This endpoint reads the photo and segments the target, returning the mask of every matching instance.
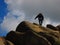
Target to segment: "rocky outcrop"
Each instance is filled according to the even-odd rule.
[[[2,37],[0,37],[0,45],[15,45],[13,43],[9,41]]]
[[[49,25],[46,27],[41,26],[35,23],[31,23],[27,21],[24,21],[22,22],[17,26],[16,31],[11,31],[6,35],[5,40],[9,40],[11,42],[15,45],[60,45],[60,31],[59,33],[58,29],[55,29],[59,26],[56,27]]]
[[[56,41],[57,37],[54,36],[47,33],[41,32],[39,34],[44,37],[53,45]]]
[[[16,45],[23,45],[24,43],[23,44],[24,39],[23,41],[24,33],[17,32],[13,31],[12,31],[8,33],[6,37],[6,39],[12,42]]]
[[[48,25],[45,27],[52,29],[52,30],[56,30],[58,29],[54,26],[50,24],[46,24]]]
[[[7,34],[6,39],[12,42],[16,45],[51,45],[51,44],[47,39],[40,35],[39,35],[36,33],[28,31],[28,32],[20,34],[21,33],[17,32],[11,31],[11,32]]]
[[[34,24],[27,21],[24,21],[22,22],[17,26],[16,31],[21,32],[25,32],[29,30],[32,31],[30,30],[37,32],[37,33],[42,32],[48,32],[46,33],[50,32],[48,33],[53,32],[58,32],[51,29],[47,28],[37,25]]]
[[[60,32],[60,25],[57,25],[56,27]]]

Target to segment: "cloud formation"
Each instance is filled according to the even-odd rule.
[[[23,21],[25,17],[24,13],[16,10],[12,11],[14,12],[10,12],[7,14],[8,15],[4,17],[4,20],[2,24],[1,25],[1,26],[9,31],[11,30],[15,30],[16,26],[22,21]]]
[[[15,30],[15,29],[18,24],[19,23],[24,20],[28,20],[32,22],[38,22],[36,21],[38,20],[35,21],[34,18],[38,13],[42,13],[45,18],[43,26],[44,25],[45,25],[49,23],[50,24],[51,24],[55,25],[60,23],[60,19],[59,21],[60,17],[60,0],[5,0],[6,5],[7,3],[7,8],[9,11],[5,17],[4,16],[4,20],[2,24],[0,25],[3,27],[9,30]]]
[[[36,16],[37,14],[41,12],[44,15],[45,18],[45,20],[47,20],[47,22],[49,22],[50,24],[57,25],[57,24],[60,24],[60,20],[59,20],[60,19],[60,0],[30,0],[30,1],[29,0],[26,0],[24,1],[23,7],[22,7],[28,17],[27,19],[29,18],[29,19],[34,18],[32,16]],[[49,19],[49,21],[47,19]],[[45,22],[46,23],[46,21]],[[29,17],[30,17],[30,18]]]
[[[32,0],[28,1],[30,0],[25,0],[25,1],[22,8],[23,8],[26,13],[28,12],[28,14],[32,17],[32,15],[35,15],[39,13],[40,12],[42,12],[43,13],[45,17],[47,17],[51,19],[51,21],[55,22],[57,22],[55,21],[60,22],[59,18],[60,20],[60,0]],[[30,13],[31,14],[29,14],[29,13]]]

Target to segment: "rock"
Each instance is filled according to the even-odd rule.
[[[40,32],[39,34],[44,37],[53,45],[53,44],[57,42],[55,41],[59,39],[53,35],[43,32]]]
[[[57,32],[55,31],[50,29],[37,25],[34,24],[27,21],[24,21],[22,22],[17,26],[16,31],[21,32],[25,32],[31,30],[39,33],[40,32],[48,32],[46,33],[51,32]]]
[[[15,45],[13,43],[9,41],[4,39],[3,37],[0,37],[0,45]]]
[[[16,32],[12,31],[8,33],[6,37],[6,39],[12,42],[16,45],[23,45],[24,44],[23,41],[24,41],[23,38],[24,33]]]
[[[50,24],[49,24],[45,27],[52,29],[52,30],[56,30],[58,29],[54,26]]]
[[[34,24],[27,21],[24,21],[22,22],[17,26],[16,31],[21,32],[25,32],[31,30],[38,32],[42,31],[41,28],[38,27],[41,27]]]
[[[32,23],[35,25],[40,26],[40,25],[36,23]]]
[[[59,38],[56,42],[56,43],[53,44],[55,45],[60,45],[60,39]]]
[[[25,44],[28,45],[51,45],[51,43],[44,37],[32,31],[33,32],[27,32],[25,36]]]
[[[60,31],[60,25],[59,25],[55,27],[59,30],[57,31]]]
[[[39,36],[35,34],[34,33],[29,31],[25,33],[20,34],[20,32],[16,32],[12,31],[7,34],[6,39],[12,42],[16,45],[41,45],[39,44],[44,45],[51,45],[49,41],[48,43],[48,40],[45,38],[39,35]]]
[[[6,45],[6,41],[5,43],[6,40],[4,38],[0,37],[0,45]]]
[[[58,33],[59,35],[59,31],[47,28],[40,26],[39,25],[34,23],[34,24],[27,21],[24,21],[22,22],[17,26],[16,31],[21,32],[34,31],[38,33],[43,32],[49,33],[55,36],[59,36]],[[51,27],[53,27],[52,25]],[[55,28],[55,27],[54,26],[54,28]]]
[[[29,30],[29,29],[26,25],[26,21],[21,22],[18,26],[17,25],[16,31],[21,32],[25,32]],[[27,23],[28,23],[28,22],[27,21]]]
[[[59,31],[54,29],[56,28],[55,27],[50,25],[52,28],[50,30],[50,27],[48,28],[41,26],[39,26],[39,25],[35,23],[31,23],[27,21],[24,21],[22,22],[17,26],[16,31],[12,31],[7,34],[6,39],[10,41],[16,45],[54,45],[54,44],[59,38]]]
[[[13,43],[7,40],[7,45],[15,45]]]

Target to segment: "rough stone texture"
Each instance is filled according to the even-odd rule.
[[[56,42],[57,39],[58,38],[54,36],[47,33],[41,32],[39,34],[47,39],[52,45]]]
[[[6,39],[12,42],[16,45],[23,45],[23,43],[24,39],[23,41],[24,33],[17,32],[13,31],[12,31],[7,34]]]
[[[0,45],[15,45],[13,43],[7,40],[4,39],[6,38],[0,37]]]
[[[57,25],[56,27],[60,32],[60,25]]]
[[[25,44],[28,45],[51,45],[51,43],[44,37],[32,31],[31,33],[30,31],[26,33],[25,36]]]
[[[56,30],[58,29],[54,26],[50,24],[49,25],[48,23],[46,27],[54,30]]]
[[[44,45],[51,45],[51,44],[47,39],[42,36],[37,34],[38,33],[31,32],[29,31],[23,34],[22,35],[17,33],[13,31],[11,31],[11,32],[7,34],[6,39],[12,42],[16,45],[41,45],[39,44]]]
[[[48,33],[52,32],[55,33],[53,32],[57,33],[59,31],[55,31],[51,29],[47,28],[37,25],[34,24],[27,21],[24,21],[22,22],[17,26],[16,31],[21,32],[25,32],[29,30],[31,30],[39,33],[40,32],[50,32]]]
[[[57,27],[50,25],[47,26],[49,27],[44,27],[39,25],[35,23],[31,23],[27,21],[24,21],[22,22],[17,26],[16,31],[11,31],[7,34],[5,38],[6,38],[6,40],[9,40],[7,42],[11,43],[9,42],[11,42],[15,45],[60,45],[60,31],[59,33],[60,28],[59,30],[60,26],[55,26]],[[3,42],[1,40],[2,43],[1,44],[3,45]],[[4,39],[4,40],[5,40],[5,39]]]

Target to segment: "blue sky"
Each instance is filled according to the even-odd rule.
[[[0,23],[3,21],[4,17],[7,13],[7,4],[3,1],[5,0],[0,0]]]
[[[5,0],[0,0],[0,24],[3,22],[4,18],[4,15],[5,17],[8,11],[7,8],[7,4],[3,1]],[[1,36],[2,36],[6,35],[6,31],[4,31],[1,27],[0,25],[0,37]]]

